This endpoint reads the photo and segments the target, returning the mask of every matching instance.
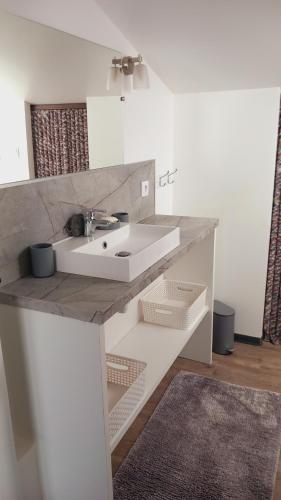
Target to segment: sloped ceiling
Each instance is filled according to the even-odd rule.
[[[95,0],[134,46],[139,50],[150,65],[171,90],[175,93],[241,89],[276,86],[281,85],[281,0]]]

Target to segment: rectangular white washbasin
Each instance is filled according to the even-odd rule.
[[[56,256],[56,265],[58,271],[127,282],[131,281],[175,248],[180,244],[180,232],[178,227],[174,227],[140,224],[121,224],[120,228],[111,231],[97,230],[92,237],[81,237],[75,238],[71,237],[54,244],[54,248]],[[116,256],[120,252],[125,252],[130,254],[127,256]]]

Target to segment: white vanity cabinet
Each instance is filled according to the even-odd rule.
[[[205,238],[195,244],[172,265],[158,280],[164,276],[170,279],[206,284],[208,288],[206,305],[188,330],[179,330],[142,322],[140,300],[156,283],[151,283],[129,302],[121,313],[117,313],[104,323],[100,325],[38,311],[1,304],[1,337],[15,441],[21,495],[19,500],[112,500],[111,452],[116,446],[178,355],[210,364],[212,360],[212,317],[215,231],[211,230]],[[106,361],[105,352],[139,360],[146,363],[144,393],[125,423],[110,440],[108,424],[109,418]]]
[[[1,345],[0,346],[0,434],[1,438],[0,451],[0,498],[18,500],[20,499],[19,487],[19,483],[17,475],[17,463],[10,415],[5,373],[4,368]]]

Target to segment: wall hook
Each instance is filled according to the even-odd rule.
[[[176,168],[175,170],[169,173],[169,170],[168,173],[168,179],[167,177],[168,184],[171,184],[175,182],[175,181],[174,177],[171,181],[171,177],[175,175],[177,173],[178,169]]]
[[[169,169],[166,173],[160,176],[159,177],[159,187],[163,187],[167,185],[168,181],[169,173]]]

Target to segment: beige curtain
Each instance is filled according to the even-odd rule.
[[[31,114],[33,145],[35,176],[40,177],[53,176],[70,173],[84,171],[89,169],[88,136],[87,125],[87,113],[86,104],[76,105],[59,105],[52,107],[51,105],[31,106]]]

